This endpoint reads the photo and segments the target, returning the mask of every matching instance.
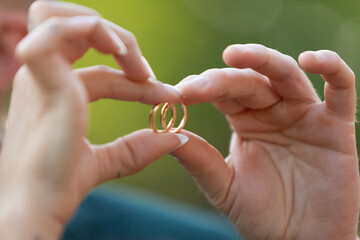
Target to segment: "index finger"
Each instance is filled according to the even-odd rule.
[[[316,92],[307,76],[300,68],[295,60],[291,57],[283,54],[277,51],[258,44],[237,44],[228,47],[223,54],[224,61],[230,66],[243,69],[246,68],[250,68],[268,77],[272,86],[273,86],[276,92],[283,98],[304,101],[315,102],[319,101],[319,97],[317,96]]]
[[[226,68],[222,69],[211,69],[204,72],[198,77],[189,77],[177,85],[178,88],[182,90],[185,104],[194,104],[204,102],[218,103],[226,101],[236,100],[236,106],[231,109],[239,109],[238,105],[244,106],[251,109],[260,109],[267,108],[276,103],[280,100],[279,96],[274,91],[269,82],[268,78],[250,69],[245,69]],[[225,109],[219,108],[222,112]],[[229,112],[227,109],[225,112]]]
[[[135,36],[130,32],[107,20],[103,19],[102,21],[118,36],[125,45],[127,49],[126,53],[122,54],[115,54],[114,57],[128,78],[135,81],[142,82],[149,80],[155,80],[155,77],[149,65],[142,55]],[[93,9],[72,3],[48,1],[36,1],[31,6],[29,12],[29,28],[32,29],[50,18],[55,16],[62,17],[85,16],[100,16],[100,14]]]

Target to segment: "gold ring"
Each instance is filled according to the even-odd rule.
[[[174,125],[176,120],[177,114],[176,109],[174,104],[165,103],[161,110],[160,121],[161,125],[163,128],[163,130],[159,130],[156,128],[155,121],[154,121],[156,113],[160,107],[163,103],[161,103],[154,106],[151,111],[149,120],[151,128],[155,131],[153,132],[165,133],[171,131],[169,132],[177,133],[181,131],[184,127],[186,123],[187,117],[187,111],[186,106],[182,103],[180,103],[181,107],[183,111],[182,119],[178,127],[177,128],[173,128]],[[170,107],[172,111],[172,116],[168,124],[166,124],[166,114],[169,108]]]
[[[155,116],[158,110],[163,103],[161,103],[154,105],[154,106],[151,110],[149,120],[150,125],[154,132],[163,133],[169,132],[175,123],[176,117],[176,109],[174,105],[172,104],[170,105],[172,112],[172,117],[170,120],[168,125],[163,128],[165,129],[161,130],[158,130],[155,123],[154,118],[155,120]]]

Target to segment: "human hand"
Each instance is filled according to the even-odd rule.
[[[213,205],[228,215],[241,235],[247,239],[355,239],[359,212],[359,179],[355,132],[355,108],[356,104],[355,79],[353,72],[336,53],[330,51],[304,52],[299,57],[300,66],[307,72],[321,75],[325,81],[325,100],[321,101],[306,75],[293,58],[259,45],[250,44],[229,46],[224,52],[223,57],[225,62],[234,68],[208,70],[198,76],[191,76],[183,80],[177,87],[182,90],[185,104],[193,104],[204,102],[212,102],[226,116],[233,131],[229,154],[225,160],[219,152],[202,139],[188,132],[182,131],[190,138],[189,143],[172,153],[195,179]]]
[[[58,239],[64,226],[89,190],[104,181],[133,174],[139,171],[151,162],[186,142],[187,137],[173,133],[157,134],[150,130],[141,130],[102,146],[93,146],[85,139],[87,120],[87,103],[102,98],[110,98],[129,101],[138,101],[149,104],[161,102],[178,102],[180,98],[179,91],[173,87],[154,81],[150,68],[143,59],[135,39],[131,33],[101,18],[92,10],[73,4],[43,1],[38,1],[31,7],[30,16],[32,24],[39,25],[18,45],[17,54],[24,64],[16,76],[6,131],[6,136],[0,163],[0,239]],[[91,47],[105,54],[112,54],[122,67],[123,71],[98,66],[72,71],[72,64],[87,51]]]

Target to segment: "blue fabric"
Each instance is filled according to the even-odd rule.
[[[208,240],[236,240],[241,239],[232,225],[227,219],[216,214],[196,207],[179,203],[171,202],[167,199],[151,194],[137,193],[135,194],[125,190],[121,191],[120,194],[102,190],[97,190],[89,195],[81,205],[76,215],[68,225],[63,236],[62,240],[115,240],[119,239],[136,240],[197,240],[205,239]]]

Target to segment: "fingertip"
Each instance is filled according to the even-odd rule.
[[[157,133],[152,130],[148,129],[144,129],[144,132],[148,131],[148,132],[152,137],[148,136],[153,139],[154,145],[154,146],[157,145],[162,146],[163,152],[162,154],[169,153],[171,153],[182,147],[189,141],[189,137],[184,134],[178,133],[169,132],[165,133]]]
[[[206,94],[207,94],[210,83],[209,78],[206,76],[202,75],[198,75],[198,76],[192,78],[186,81],[183,81],[176,85],[176,89],[177,87],[182,93],[182,101],[187,105],[192,105],[196,103],[201,102]]]
[[[190,90],[199,89],[197,88],[202,88],[208,84],[209,83],[208,79],[209,80],[207,76],[201,75],[198,76],[188,81],[183,81],[176,85],[176,87],[182,91],[182,92]]]
[[[246,68],[250,66],[254,66],[258,64],[258,59],[256,59],[256,56],[261,56],[262,53],[268,51],[266,50],[268,49],[261,45],[257,44],[234,44],[229,46],[224,50],[223,55],[223,59],[226,64],[232,67],[239,68]]]
[[[119,138],[113,142],[95,148],[96,153],[99,157],[99,161],[102,166],[100,169],[102,170],[99,182],[111,179],[115,176],[118,176],[118,172],[120,171],[122,176],[128,176],[138,172],[148,165],[177,148],[184,145],[188,140],[188,138],[182,134],[169,133],[157,133],[150,129],[142,129],[120,138]]]
[[[156,151],[154,152],[160,151],[161,155],[174,151],[187,143],[189,139],[190,138],[183,134],[179,134],[171,132],[163,133],[155,132],[154,130],[150,129],[141,129],[129,135],[130,137],[138,140],[138,143],[142,142],[142,143],[147,145],[148,144],[149,149],[153,149],[150,151]]]
[[[317,61],[316,57],[315,52],[311,51],[306,51],[302,53],[301,53],[298,58],[298,61],[300,65],[305,71],[309,72],[313,72],[316,67],[315,65]]]
[[[238,48],[242,46],[239,44],[235,44],[227,46],[223,52],[222,56],[223,60],[227,65],[232,66],[236,63],[237,59],[237,56],[240,50],[240,49]]]
[[[304,52],[299,55],[299,63],[302,68],[306,71],[313,74],[330,74],[335,71],[336,71],[337,67],[337,65],[341,62],[340,59],[341,59],[338,54],[332,51],[326,50],[320,50],[318,51],[308,51]]]
[[[179,141],[179,144],[173,149],[168,153],[171,153],[176,150],[183,146],[189,141],[189,137],[183,134],[178,133],[174,135],[178,138]]]
[[[109,29],[107,29],[108,34],[112,41],[116,47],[117,50],[115,54],[118,54],[120,56],[126,56],[128,54],[128,50],[125,44],[120,38],[113,30]]]
[[[183,96],[183,94],[181,90],[180,89],[168,84],[164,84],[164,86],[166,90],[169,94],[166,100],[166,102],[171,103],[176,103],[180,102]]]
[[[222,55],[224,62],[226,62],[227,57],[231,54],[233,47],[233,45],[230,45],[226,47],[223,52]]]
[[[299,63],[301,61],[303,61],[308,58],[313,56],[313,51],[305,51],[301,53],[300,52],[298,59]]]

